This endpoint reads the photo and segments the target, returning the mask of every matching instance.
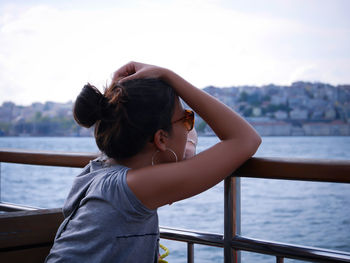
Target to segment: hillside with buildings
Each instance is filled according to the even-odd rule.
[[[90,130],[80,128],[75,122],[72,113],[73,102],[61,103],[50,102],[42,103],[34,103],[29,106],[20,106],[10,102],[4,102],[0,108],[0,135],[5,136],[81,136],[89,136],[92,134]]]
[[[262,136],[270,136],[279,135],[283,136],[306,135],[310,136],[317,135],[350,135],[350,85],[344,85],[334,86],[322,83],[299,82],[295,82],[288,86],[278,86],[273,84],[260,87],[254,86],[231,87],[227,88],[207,87],[204,90],[217,98],[244,116],[257,130]],[[199,127],[201,132],[208,134],[212,133],[209,127],[202,123]]]
[[[253,125],[262,136],[309,136],[320,135],[324,136],[335,135],[341,135],[346,136],[350,135],[350,85],[344,85],[334,86],[322,83],[296,82],[289,86],[266,85],[261,87],[253,86],[246,86],[222,88],[210,86],[203,89],[241,114]],[[0,136],[92,136],[92,130],[79,127],[74,121],[72,114],[73,102],[61,103],[50,102],[42,103],[34,103],[29,106],[20,106],[10,102],[4,102],[0,107]],[[206,135],[213,135],[211,129],[197,115],[196,126],[199,134]]]

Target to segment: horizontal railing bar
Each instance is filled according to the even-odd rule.
[[[233,176],[242,177],[250,177],[259,178],[276,179],[297,180],[310,181],[331,182],[350,183],[350,161],[348,160],[313,159],[289,158],[251,158],[232,174]]]
[[[18,163],[22,164],[41,165],[55,166],[74,167],[83,167],[91,160],[97,157],[99,154],[89,153],[66,152],[46,151],[35,151],[31,150],[11,149],[6,149],[0,148],[0,162]]]
[[[0,202],[0,211],[9,212],[26,211],[32,211],[36,210],[41,209],[41,208],[30,206],[21,205],[10,203],[4,202]]]
[[[350,262],[350,253],[346,252],[310,247],[293,245],[284,243],[272,242],[238,236],[235,236],[232,241],[232,247],[237,250],[248,251],[264,254],[273,255],[277,257],[281,257],[298,259],[319,262]],[[201,232],[184,230],[165,227],[160,227],[160,237],[166,239],[185,242],[189,243],[206,245],[223,248],[223,235],[218,234]],[[62,209],[40,209],[40,210],[16,212],[1,214],[0,218],[19,218],[23,216],[38,215],[54,214],[58,217],[62,218]]]
[[[346,160],[310,159],[288,158],[260,158],[254,157],[249,160],[233,173],[233,176],[262,178],[273,179],[281,179],[328,182],[350,183],[350,161]],[[96,158],[99,154],[89,153],[55,152],[53,151],[37,151],[13,149],[0,149],[0,162],[5,162],[26,164],[55,166],[74,167],[83,167],[92,159]]]
[[[248,238],[241,236],[235,236],[232,241],[232,248],[237,250],[248,251],[263,254],[272,255],[282,259],[285,258],[298,259],[306,261],[323,262],[350,262],[350,253],[340,251],[304,246],[299,246],[285,243],[265,241],[256,239]],[[166,239],[190,243],[199,244],[217,247],[224,247],[223,239],[223,235],[210,233],[198,232],[164,227],[160,227],[160,237]]]
[[[205,233],[186,230],[172,228],[164,227],[160,227],[160,237],[166,239],[180,241],[189,243],[193,243],[211,246],[219,247],[223,247],[223,235],[211,233]]]
[[[44,216],[48,215],[52,215],[54,217],[61,219],[62,222],[63,220],[63,215],[62,208],[51,208],[47,209],[40,209],[28,211],[21,211],[10,213],[6,213],[0,214],[0,219],[5,219],[9,220],[13,219],[22,218],[28,216],[39,216],[44,215]]]
[[[346,252],[313,247],[292,245],[287,243],[273,242],[249,238],[241,236],[237,236],[233,238],[232,247],[241,250],[264,254],[274,255],[280,258],[286,258],[297,259],[306,261],[321,262],[327,263],[332,262],[350,262],[350,253]]]

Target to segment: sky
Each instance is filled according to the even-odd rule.
[[[288,85],[295,81],[325,82],[333,85],[350,84],[350,5],[350,1],[344,0],[185,0],[168,1],[164,0],[130,1],[120,0],[70,0],[0,0],[0,105],[6,101],[12,101],[20,105],[49,101],[62,102],[74,101],[84,84],[89,82],[101,89],[110,82],[113,72],[129,61],[138,61],[168,68],[176,72],[200,89],[210,85],[225,87],[245,85],[255,85],[260,86],[269,84]]]

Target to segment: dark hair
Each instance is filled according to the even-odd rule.
[[[95,124],[95,138],[98,148],[109,157],[118,160],[128,158],[138,153],[145,146],[147,142],[152,141],[154,135],[157,130],[162,129],[171,133],[171,120],[174,110],[176,92],[166,83],[159,79],[134,79],[121,84],[115,83],[105,90],[104,95],[95,87],[89,84],[85,85],[76,100],[73,111],[75,119],[79,125],[86,127],[90,127]]]

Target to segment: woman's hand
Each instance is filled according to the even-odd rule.
[[[127,81],[132,79],[151,78],[161,78],[167,69],[147,64],[145,64],[137,62],[130,62],[123,66],[115,72],[113,78],[112,82],[122,82]]]

